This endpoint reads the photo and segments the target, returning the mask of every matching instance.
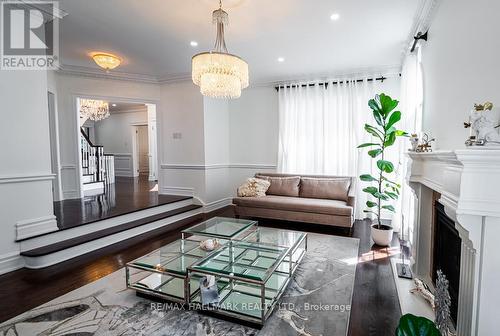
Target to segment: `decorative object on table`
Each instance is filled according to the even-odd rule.
[[[464,122],[464,128],[469,128],[469,139],[464,143],[468,146],[500,145],[500,134],[498,130],[500,126],[500,116],[498,112],[493,110],[493,105],[490,101],[483,104],[475,104],[473,109],[471,110],[468,122]]]
[[[401,185],[391,180],[389,174],[394,173],[394,164],[385,159],[386,149],[394,144],[397,138],[403,136],[407,136],[406,132],[399,130],[394,126],[401,120],[401,111],[394,111],[399,102],[382,93],[373,99],[369,100],[368,105],[372,109],[373,115],[377,125],[373,126],[365,123],[364,130],[372,136],[373,142],[361,144],[357,148],[371,147],[372,149],[368,151],[368,155],[373,159],[380,157],[376,163],[378,170],[378,176],[374,177],[369,174],[364,174],[360,176],[361,181],[376,184],[364,188],[363,191],[371,195],[375,201],[368,200],[366,203],[367,209],[363,211],[368,214],[373,214],[376,218],[371,228],[372,239],[377,245],[384,246],[389,246],[393,237],[393,228],[389,225],[382,224],[381,219],[382,208],[395,213],[394,205],[383,203],[398,199]]]
[[[257,178],[248,178],[242,186],[238,187],[237,192],[238,197],[262,197],[266,196],[266,191],[270,188],[271,182],[263,179]]]
[[[414,280],[415,286],[416,287],[412,289],[411,288],[410,293],[415,294],[415,293],[421,296],[430,303],[431,306],[434,311],[436,307],[435,301],[435,297],[433,293],[431,291],[429,287],[422,279],[416,278]]]
[[[205,251],[212,251],[219,248],[221,245],[217,239],[209,239],[201,241],[200,242],[200,248]]]
[[[203,306],[210,305],[216,305],[219,303],[220,299],[215,278],[215,276],[208,275],[200,278],[200,285],[201,301]]]
[[[430,320],[424,317],[412,315],[413,314],[404,314],[400,319],[395,335],[398,336],[441,336],[441,334],[434,323]]]
[[[435,299],[436,311],[436,325],[442,335],[450,336],[450,312],[451,300],[448,288],[449,286],[449,282],[446,277],[441,270],[437,270],[436,289]]]
[[[432,152],[432,147],[431,143],[435,141],[435,138],[430,138],[430,136],[426,133],[424,133],[422,137],[422,141],[421,142],[417,147],[416,152]]]
[[[402,216],[403,220],[402,221],[402,226],[401,230],[402,234],[399,240],[400,244],[400,248],[402,257],[402,262],[400,263],[396,263],[397,273],[400,278],[412,279],[413,277],[411,269],[411,267],[409,264],[405,263],[405,257],[406,255],[410,256],[410,250],[408,241],[404,239],[405,227],[404,225],[405,221],[404,216]]]
[[[164,272],[165,268],[160,264],[157,264],[155,267],[156,270],[162,272]]]
[[[410,138],[409,138],[411,145],[410,151],[414,152],[418,151],[417,150],[419,142],[419,138],[417,134],[411,134]]]

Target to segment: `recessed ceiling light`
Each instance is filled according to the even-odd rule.
[[[198,46],[198,42],[194,41],[191,41],[190,44],[193,48],[194,47]]]
[[[276,60],[279,62],[283,62],[286,60],[282,57],[280,57]]]
[[[331,13],[330,19],[333,21],[335,21],[339,19],[340,18],[340,14],[338,13],[333,13],[332,15]]]
[[[113,102],[112,107],[116,107],[118,105],[114,103]]]

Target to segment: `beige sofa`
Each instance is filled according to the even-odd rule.
[[[259,173],[254,176],[272,182],[264,197],[237,197],[233,199],[237,216],[265,218],[320,224],[342,227],[351,228],[354,220],[354,211],[355,203],[354,190],[355,177],[282,174]]]

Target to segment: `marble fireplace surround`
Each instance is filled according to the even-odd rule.
[[[498,318],[500,314],[500,149],[482,148],[448,151],[439,151],[428,153],[407,153],[410,159],[406,180],[415,193],[415,211],[413,231],[414,261],[413,270],[416,275],[426,277],[430,276],[433,243],[431,230],[432,224],[432,196],[434,190],[440,194],[439,202],[444,205],[446,214],[453,219],[462,240],[460,271],[460,281],[457,326],[457,334],[461,336],[470,335],[479,335],[483,336],[498,335]]]

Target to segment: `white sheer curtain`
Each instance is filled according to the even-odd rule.
[[[381,82],[364,80],[360,82],[347,79],[338,84],[330,83],[326,86],[317,84],[304,86],[298,83],[279,89],[279,151],[278,168],[281,173],[316,174],[351,176],[358,176],[363,173],[375,173],[375,167],[365,151],[357,150],[357,145],[371,140],[369,135],[363,129],[365,123],[372,123],[372,115],[368,106],[368,100],[382,91]],[[356,218],[362,218],[366,217],[363,212],[367,198],[366,194],[361,191],[362,187],[361,183],[356,183],[357,193]]]
[[[401,128],[410,133],[421,134],[422,128],[423,94],[423,84],[421,58],[421,50],[419,46],[415,52],[406,56],[403,66],[401,77],[401,90],[400,109],[403,113],[403,117],[401,123]],[[405,153],[410,147],[409,141],[399,142],[400,162],[398,169],[398,181],[402,185],[401,196],[396,207],[396,213],[393,218],[393,226],[402,238],[411,242],[413,239],[414,206],[415,200],[413,193],[405,181],[408,165],[408,159]]]

